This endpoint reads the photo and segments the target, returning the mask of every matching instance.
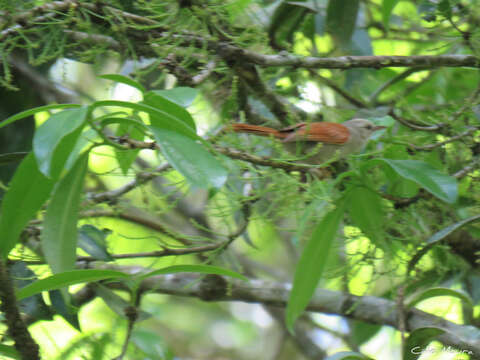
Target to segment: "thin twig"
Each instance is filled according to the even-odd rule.
[[[411,144],[410,147],[416,151],[429,151],[447,144],[453,142],[454,142],[468,136],[479,130],[479,127],[471,127],[471,128],[463,132],[444,141],[439,142],[431,144],[420,146],[416,146],[418,145]]]

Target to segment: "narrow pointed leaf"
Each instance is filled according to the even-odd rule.
[[[77,233],[77,227],[78,211],[80,203],[84,180],[88,163],[88,153],[85,153],[79,158],[74,166],[56,186],[46,211],[41,238],[41,243],[45,258],[54,273],[64,272],[73,269],[76,259]]]
[[[408,274],[412,270],[421,258],[436,244],[443,240],[452,233],[462,227],[472,222],[480,220],[480,215],[476,215],[458,222],[451,225],[437,232],[433,235],[426,241],[426,245],[415,254],[410,261],[408,265],[407,272]]]
[[[412,299],[408,301],[407,306],[408,308],[413,307],[420,302],[429,298],[441,296],[447,296],[454,297],[459,299],[467,306],[471,308],[473,307],[473,302],[469,295],[459,290],[452,289],[448,288],[438,287],[426,289],[415,295]]]
[[[33,154],[29,154],[22,162],[17,169],[9,185],[9,188],[4,197],[2,203],[2,210],[0,220],[0,232],[1,236],[0,245],[0,253],[5,258],[18,240],[21,233],[27,224],[35,215],[49,196],[54,185],[53,181],[47,178],[39,171],[35,160]]]
[[[119,271],[109,270],[103,270],[87,269],[85,270],[75,270],[59,273],[37,281],[17,291],[16,295],[19,300],[23,299],[41,292],[46,291],[63,288],[67,286],[88,282],[98,281],[107,279],[124,278],[130,277],[129,275]]]
[[[81,105],[75,104],[54,104],[52,105],[47,105],[34,108],[18,113],[0,122],[0,128],[8,125],[18,120],[20,120],[36,114],[37,113],[50,110],[58,109],[77,108],[81,107]]]
[[[320,222],[316,226],[303,251],[295,270],[293,284],[286,310],[286,324],[289,331],[293,331],[293,327],[296,320],[306,308],[315,290],[322,275],[329,257],[331,247],[335,239],[339,226],[344,214],[344,203],[338,205],[335,209],[326,214]]]
[[[114,81],[116,82],[125,84],[133,87],[139,90],[140,92],[145,93],[146,89],[138,82],[126,76],[118,74],[105,74],[98,76],[101,78]]]
[[[231,270],[215,266],[205,265],[176,265],[156,270],[136,277],[137,281],[141,281],[147,278],[158,275],[184,272],[195,273],[211,274],[222,275],[236,278],[242,280],[249,280],[244,276]]]

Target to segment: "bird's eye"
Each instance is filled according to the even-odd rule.
[[[367,125],[366,126],[367,131],[368,130],[372,130],[373,128],[373,126],[369,124]]]

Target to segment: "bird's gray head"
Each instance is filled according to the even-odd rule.
[[[351,132],[355,134],[359,137],[364,141],[368,140],[368,139],[374,132],[386,128],[383,126],[378,126],[374,124],[370,121],[365,119],[359,118],[354,118],[356,119],[349,120],[343,123],[343,125],[347,126]]]

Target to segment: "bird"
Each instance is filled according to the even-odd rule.
[[[278,130],[273,128],[256,125],[237,123],[231,125],[232,130],[237,133],[246,133],[261,136],[273,137],[282,141],[288,151],[293,154],[299,155],[303,155],[302,161],[314,165],[321,164],[331,160],[338,160],[344,158],[349,155],[362,151],[372,134],[377,131],[385,128],[385,126],[375,125],[370,120],[359,118],[355,118],[342,123],[326,122],[303,122]],[[318,150],[314,147],[318,146]]]

